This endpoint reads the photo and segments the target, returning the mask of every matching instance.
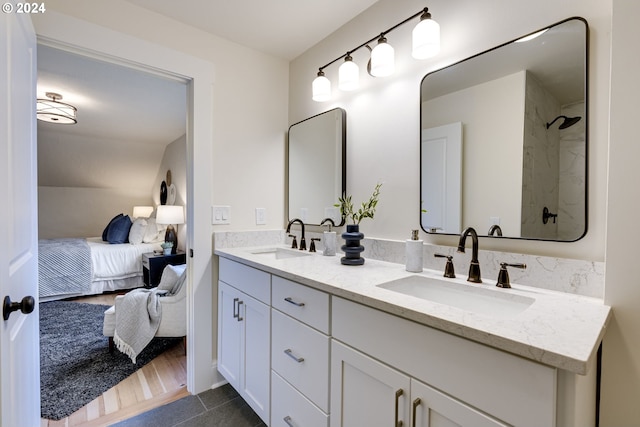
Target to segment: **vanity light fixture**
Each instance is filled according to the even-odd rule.
[[[420,20],[412,32],[412,56],[416,59],[425,59],[436,55],[440,49],[440,25],[432,19],[427,7],[385,31],[366,41],[343,55],[320,67],[317,75],[312,84],[312,100],[319,102],[328,101],[331,97],[331,82],[325,75],[323,70],[330,65],[344,58],[344,62],[339,69],[339,81],[338,86],[340,90],[347,91],[356,89],[359,82],[359,67],[353,61],[351,54],[365,46],[371,50],[370,58],[367,69],[370,75],[377,77],[387,76],[393,73],[395,68],[394,62],[394,49],[388,42],[386,36],[392,31],[419,16]],[[372,49],[369,44],[377,40],[378,44]]]
[[[371,52],[371,61],[370,74],[375,77],[383,77],[391,75],[395,70],[395,56],[393,47],[387,43],[387,40],[382,33],[378,39],[378,43]]]
[[[329,79],[325,77],[324,72],[320,69],[316,77],[313,82],[312,87],[313,95],[312,100],[319,102],[323,102],[329,100],[331,97],[331,83]]]
[[[339,89],[345,91],[349,91],[357,89],[359,82],[359,67],[351,58],[349,51],[345,57],[345,61],[339,68],[339,81],[338,85]]]
[[[77,120],[76,116],[77,110],[74,106],[58,101],[62,99],[62,95],[52,92],[46,92],[45,94],[48,99],[37,99],[37,119],[43,121],[59,124],[76,124]]]

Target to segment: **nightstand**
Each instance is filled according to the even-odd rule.
[[[186,254],[179,251],[175,254],[168,255],[152,253],[146,253],[142,254],[143,280],[146,287],[154,287],[159,284],[164,268],[168,265],[186,264]]]

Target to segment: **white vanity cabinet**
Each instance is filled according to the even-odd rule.
[[[268,424],[270,414],[270,309],[271,277],[267,273],[221,258],[218,295],[218,370],[262,419]]]
[[[507,425],[431,387],[409,376],[341,343],[334,341],[332,345],[332,408],[331,427],[370,426],[452,427],[456,426],[477,427],[506,427]]]
[[[415,426],[499,426],[506,425],[529,426],[554,426],[556,422],[556,370],[515,356],[334,296],[332,302],[331,411],[331,427],[349,427],[358,425],[377,426],[401,425],[394,422],[396,401],[398,406],[398,421],[402,421],[404,426],[414,425],[411,416],[412,403],[419,397],[421,403],[416,406]]]
[[[329,295],[325,293],[273,275],[272,280],[272,308],[271,312],[272,340],[272,411],[271,426],[283,426],[328,427],[329,399],[329,361],[330,347],[329,326]]]

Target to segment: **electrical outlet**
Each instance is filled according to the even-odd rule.
[[[230,224],[230,206],[212,206],[212,225]]]
[[[256,221],[256,225],[265,225],[267,224],[266,213],[266,208],[257,208],[255,209]]]

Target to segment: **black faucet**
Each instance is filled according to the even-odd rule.
[[[469,270],[469,275],[467,281],[475,283],[482,283],[481,276],[480,267],[478,259],[478,236],[474,228],[468,227],[461,234],[458,246],[458,252],[464,253],[465,249],[466,237],[470,234],[472,238],[472,257]]]
[[[491,226],[488,233],[489,236],[493,236],[494,234],[494,233],[498,235],[496,236],[502,237],[502,231],[499,225],[495,224]]]
[[[302,220],[301,220],[297,218],[290,220],[287,226],[286,231],[287,235],[290,231],[292,223],[298,222],[301,226],[301,235],[299,247],[300,250],[306,250],[305,230],[305,226]]]

